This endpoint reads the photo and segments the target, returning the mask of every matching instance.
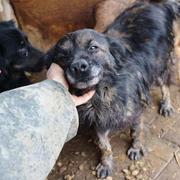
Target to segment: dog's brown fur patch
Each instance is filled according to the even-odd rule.
[[[95,16],[96,24],[94,28],[96,31],[101,32],[105,31],[105,30],[109,24],[110,25],[120,13],[124,11],[131,3],[135,2],[135,0],[106,0],[97,4],[96,8],[95,9]]]

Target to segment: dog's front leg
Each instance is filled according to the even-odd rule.
[[[160,85],[162,96],[162,98],[160,102],[159,113],[164,116],[166,117],[171,115],[172,114],[174,110],[173,111],[173,106],[171,104],[170,92],[169,87],[162,81],[163,80],[159,78],[158,81]]]
[[[107,132],[97,132],[97,135],[99,140],[98,144],[102,154],[101,157],[101,161],[97,167],[96,166],[97,173],[97,177],[100,178],[104,178],[111,175],[112,171],[113,158],[112,151],[108,136],[109,132],[110,131],[105,131]]]
[[[127,153],[129,158],[132,160],[139,160],[143,155],[144,157],[145,151],[145,149],[143,145],[144,145],[144,136],[143,125],[143,121],[141,117],[139,121],[139,122],[131,128],[131,134],[130,134],[132,139],[132,143]]]

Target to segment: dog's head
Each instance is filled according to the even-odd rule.
[[[116,60],[113,55],[112,50],[112,43],[110,43],[110,39],[103,34],[89,29],[80,30],[70,33],[69,33],[62,38],[58,42],[54,47],[50,49],[46,55],[46,60],[53,61],[58,64],[64,69],[66,78],[71,86],[77,89],[89,89],[96,86],[100,82],[104,75],[107,71],[111,71],[116,65]]]
[[[1,22],[0,25],[0,62],[1,60],[0,67],[0,71],[4,71],[8,69],[7,68],[12,70],[19,71],[40,71],[43,67],[43,59],[40,59],[43,57],[43,53],[33,47],[32,46],[29,42],[26,35],[21,31],[15,27],[14,23],[12,21],[9,21],[5,22]]]

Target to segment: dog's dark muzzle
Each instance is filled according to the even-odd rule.
[[[66,76],[69,83],[71,85],[76,88],[81,89],[85,89],[93,86],[97,84],[100,80],[102,76],[102,69],[99,64],[94,64],[90,63],[90,64],[84,59],[80,59],[80,60],[73,62],[70,66],[66,71]]]
[[[87,61],[83,59],[80,60],[71,64],[70,69],[73,74],[77,74],[86,73],[88,71],[90,66],[89,65]]]

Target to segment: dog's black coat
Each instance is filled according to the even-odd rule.
[[[14,23],[12,22],[14,21],[9,21],[5,22],[1,22],[0,25],[0,92],[1,92],[22,86],[30,84],[29,80],[24,73],[26,71],[32,72],[36,72],[41,71],[44,65],[43,60],[42,58],[44,54],[38,50],[33,47],[32,46],[28,41],[27,38],[23,32],[16,28]]]
[[[168,68],[169,62],[169,55],[173,46],[173,35],[172,27],[173,21],[178,13],[179,6],[173,3],[149,3],[141,2],[135,4],[123,12],[107,29],[103,34],[87,29],[81,30],[68,34],[59,41],[47,54],[46,58],[55,62],[62,66],[64,70],[72,91],[78,94],[82,94],[88,90],[94,88],[96,92],[92,99],[87,103],[78,107],[80,120],[94,125],[99,134],[103,134],[114,129],[122,129],[126,127],[135,128],[139,122],[139,118],[145,104],[148,104],[150,100],[149,89],[152,83],[159,77],[164,77]],[[94,66],[100,69],[98,84],[89,83],[89,77],[93,77],[93,74],[98,70],[92,70]],[[104,177],[108,175],[106,167],[108,163],[104,161],[104,168],[100,170],[98,177]],[[91,41],[95,41],[95,45],[91,45]],[[84,59],[88,64],[84,63]]]
[[[109,45],[109,50],[112,56],[110,57],[111,66],[103,66],[103,77],[95,87],[96,93],[90,102],[78,108],[80,111],[81,117],[86,121],[94,122],[99,130],[104,131],[118,127],[118,128],[124,124],[126,124],[128,119],[132,119],[128,122],[133,123],[134,117],[138,116],[139,112],[142,108],[142,104],[147,103],[150,101],[149,90],[150,86],[157,77],[163,75],[166,70],[168,65],[169,55],[173,45],[172,23],[175,17],[175,14],[171,5],[169,4],[159,4],[137,3],[120,15],[107,29],[104,33],[104,37],[95,31],[86,29],[77,31],[73,33],[70,33],[59,41],[56,46],[51,49],[47,54],[49,60],[53,59],[64,68],[65,72],[72,62],[74,57],[77,52],[75,39],[76,39],[78,35],[91,33],[95,40],[101,40],[103,37]],[[63,50],[60,46],[67,40],[71,40],[74,47],[70,50]],[[131,111],[130,116],[131,117],[126,116],[128,111]],[[112,90],[114,91],[109,95],[107,92]],[[81,92],[85,90],[76,90],[76,92]],[[108,103],[105,98],[110,98]],[[86,54],[85,58],[89,58]]]

